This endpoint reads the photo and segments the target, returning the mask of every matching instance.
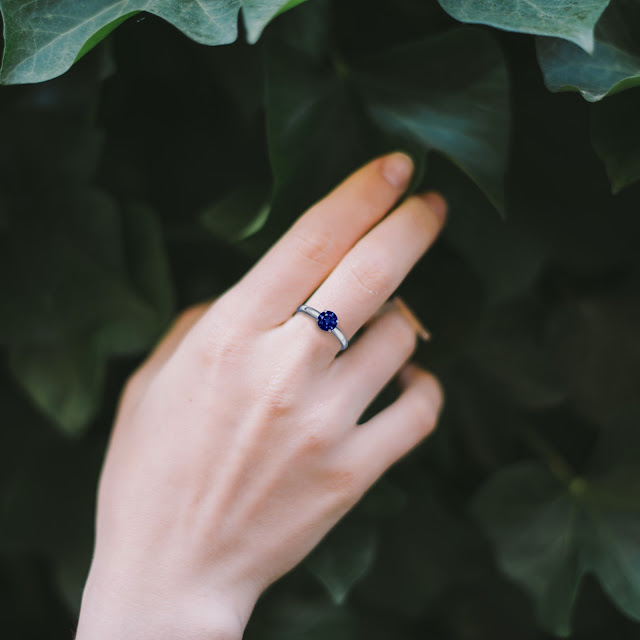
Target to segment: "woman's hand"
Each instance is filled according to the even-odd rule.
[[[84,593],[77,640],[241,638],[254,604],[268,586],[299,563],[393,463],[410,451],[433,430],[442,402],[442,390],[433,376],[408,361],[416,346],[416,330],[401,311],[393,307],[373,317],[432,243],[442,226],[446,204],[440,195],[411,196],[385,218],[406,188],[413,168],[407,156],[397,153],[371,161],[308,210],[236,285],[211,304],[187,309],[124,389],[100,480],[94,557]],[[340,342],[295,308],[305,301],[318,310],[333,309],[348,340],[367,322],[356,341],[337,358]],[[403,391],[397,400],[362,425],[356,423],[369,404],[398,371]]]

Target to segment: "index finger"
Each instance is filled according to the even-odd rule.
[[[246,321],[265,329],[274,327],[287,320],[331,272],[354,244],[387,213],[405,191],[413,171],[413,162],[409,156],[399,151],[376,158],[357,170],[298,218],[286,232],[260,259],[226,295],[239,301],[235,308],[248,311]]]

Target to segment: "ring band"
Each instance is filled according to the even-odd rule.
[[[333,311],[325,310],[320,312],[306,304],[302,304],[297,308],[296,312],[304,312],[317,320],[318,325],[322,330],[332,332],[340,342],[342,351],[346,349],[348,345],[348,340],[340,329],[337,328],[338,320],[336,315]]]

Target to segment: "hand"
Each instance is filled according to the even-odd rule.
[[[440,195],[411,196],[385,217],[405,190],[413,167],[405,154],[391,154],[369,162],[307,211],[237,284],[212,303],[187,310],[128,382],[122,396],[99,484],[94,556],[84,593],[77,636],[78,640],[117,638],[155,639],[239,638],[262,591],[301,561],[380,476],[434,429],[442,401],[441,387],[432,375],[407,361],[416,348],[416,330],[401,311],[393,308],[374,316],[439,234],[447,205]],[[294,311],[305,300],[314,308],[334,310],[348,340],[366,324],[352,345],[338,356],[340,341],[321,330],[310,316]],[[364,424],[356,422],[381,389],[399,372],[403,391],[398,399]]]

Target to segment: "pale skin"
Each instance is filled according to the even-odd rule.
[[[437,237],[445,219],[446,201],[437,193],[413,195],[396,207],[410,180],[413,165],[405,154],[393,153],[373,160],[355,172],[302,215],[240,280],[212,303],[188,308],[125,385],[99,482],[94,556],[82,600],[76,640],[146,639],[161,640],[240,640],[258,598],[270,584],[298,565],[389,467],[424,440],[434,430],[443,400],[442,388],[434,376],[410,360],[417,346],[416,327],[395,307],[380,309]],[[338,358],[340,343],[332,334],[321,330],[310,316],[294,311],[304,301],[319,310],[334,310],[347,340],[359,336]],[[357,424],[365,409],[396,375],[402,391],[395,401],[367,421]]]

